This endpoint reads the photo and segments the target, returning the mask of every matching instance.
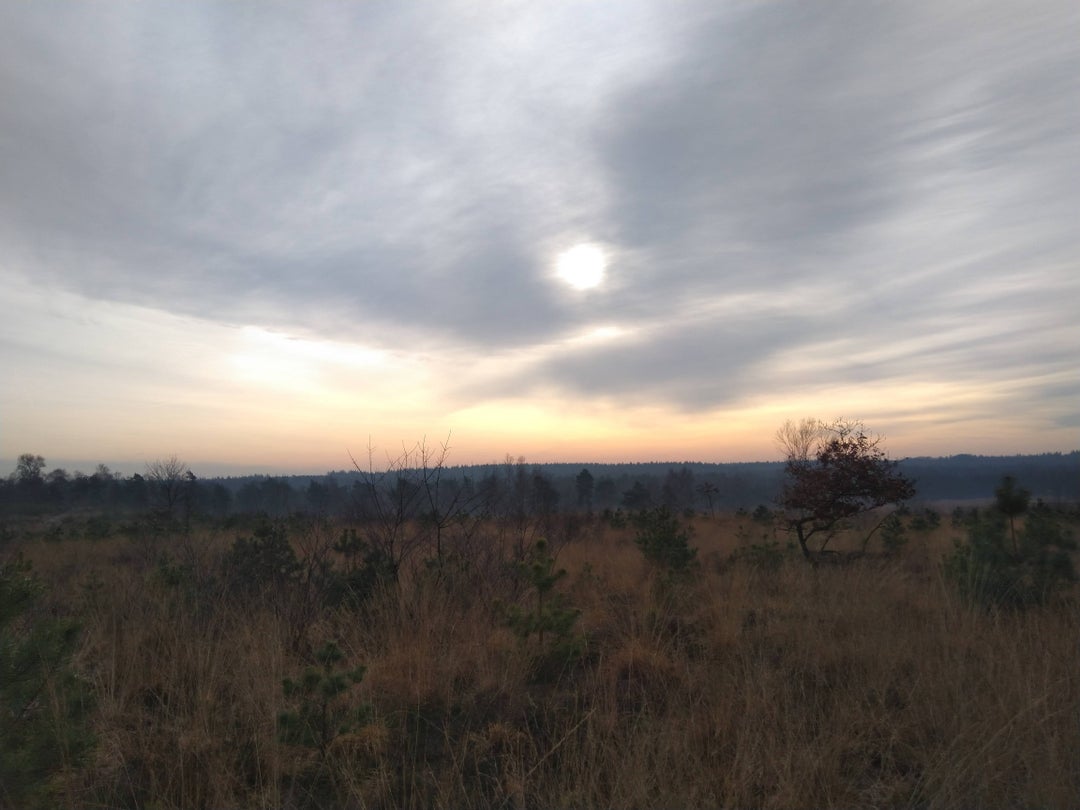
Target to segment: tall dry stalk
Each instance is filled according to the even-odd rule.
[[[266,600],[239,601],[212,587],[212,576],[233,537],[207,532],[192,539],[197,583],[163,573],[151,557],[129,553],[130,540],[36,544],[25,549],[52,588],[53,611],[80,613],[86,629],[76,663],[98,696],[96,755],[76,778],[72,806],[310,807],[303,780],[304,754],[280,743],[274,721],[284,705],[281,680],[310,664],[308,651],[331,638],[368,673],[349,697],[371,707],[370,723],[335,740],[325,754],[338,807],[754,806],[785,807],[1069,807],[1080,793],[1080,646],[1080,613],[1075,596],[1011,617],[973,610],[955,600],[936,568],[952,531],[944,527],[914,538],[898,560],[867,559],[845,569],[812,568],[782,559],[774,570],[731,555],[749,535],[738,517],[699,522],[695,535],[703,565],[687,580],[660,583],[633,543],[630,530],[603,529],[561,546],[558,563],[570,572],[557,586],[579,615],[585,651],[554,683],[533,683],[525,653],[495,603],[528,598],[514,580],[514,539],[443,549],[444,561],[436,576],[418,560],[357,609],[324,609],[305,624],[299,646],[288,614]]]

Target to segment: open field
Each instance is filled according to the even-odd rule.
[[[346,563],[346,553],[330,549],[345,527],[308,520],[283,525],[300,567],[285,577],[248,566],[245,580],[225,575],[237,536],[252,537],[250,525],[169,532],[118,532],[94,541],[73,537],[14,541],[47,587],[48,612],[79,617],[82,630],[72,663],[93,696],[93,749],[51,785],[48,802],[65,807],[390,807],[519,808],[570,807],[1071,807],[1080,795],[1080,607],[1074,590],[1048,605],[1018,613],[985,611],[963,604],[941,575],[941,558],[964,532],[945,517],[937,528],[913,531],[899,556],[872,555],[845,566],[811,566],[789,549],[786,534],[744,514],[693,518],[698,567],[682,577],[658,571],[642,557],[631,526],[616,528],[596,518],[562,516],[541,526],[479,525],[467,539],[448,530],[441,565],[431,561],[432,548],[420,548],[403,564],[397,586],[375,583],[357,600],[333,599],[314,562]],[[537,613],[538,588],[514,561],[542,535],[564,576],[545,594],[547,606],[581,611],[569,630],[528,631],[507,616]],[[362,679],[325,698],[287,693],[282,680],[300,676],[331,639],[345,656],[324,672],[366,667]],[[282,736],[281,713],[302,716],[305,706],[329,721],[304,743]],[[839,548],[858,545],[853,533],[835,540]]]

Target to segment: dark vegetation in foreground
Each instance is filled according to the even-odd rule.
[[[1077,505],[1046,505],[1009,478],[985,494],[991,505],[940,512],[924,507],[846,509],[847,500],[826,499],[825,517],[842,515],[801,548],[795,522],[820,498],[733,512],[676,510],[664,505],[564,514],[515,497],[484,509],[442,490],[437,464],[423,477],[373,478],[351,518],[231,516],[214,520],[160,504],[135,517],[90,516],[59,531],[40,515],[5,523],[0,557],[0,807],[306,808],[705,807],[1071,807],[1079,794],[1080,612],[1073,562]],[[818,455],[804,461],[814,480],[834,480]]]
[[[576,510],[559,510],[560,490],[541,470],[513,462],[477,481],[446,467],[446,448],[407,450],[384,473],[362,472],[347,492],[309,482],[306,514],[284,507],[241,515],[175,458],[148,464],[146,477],[45,475],[42,458],[25,454],[0,497],[0,803],[13,807],[249,807],[760,806],[1066,806],[1080,785],[1074,753],[1078,748],[1075,543],[1076,505],[1050,507],[1007,475],[994,490],[991,508],[953,508],[947,528],[934,508],[908,506],[916,486],[859,422],[784,424],[776,436],[787,456],[773,509],[720,511],[721,489],[686,468],[670,469],[659,486],[633,481],[613,510],[587,468],[573,476]],[[77,487],[92,495],[70,512]]]

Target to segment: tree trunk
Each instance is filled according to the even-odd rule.
[[[808,539],[804,534],[804,526],[800,523],[796,523],[797,538],[805,559],[813,563],[813,556],[808,547]]]

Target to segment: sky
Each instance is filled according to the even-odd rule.
[[[45,456],[48,468],[141,470],[148,461],[177,454],[198,473],[317,472],[382,462],[418,441],[448,446],[450,464],[484,463],[522,455],[529,461],[776,460],[775,430],[788,418],[860,418],[894,456],[1066,452],[1080,447],[1080,11],[1076,0],[776,2],[626,0],[446,3],[48,2],[0,5],[0,468],[25,451]]]

